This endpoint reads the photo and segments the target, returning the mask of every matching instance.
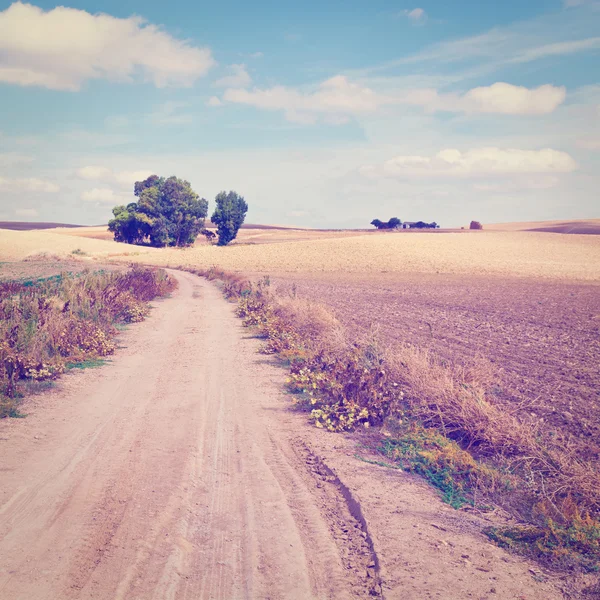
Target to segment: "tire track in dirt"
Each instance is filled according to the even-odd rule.
[[[145,600],[149,599],[326,598],[366,598],[374,589],[362,561],[373,562],[372,546],[362,536],[338,483],[323,497],[318,473],[324,469],[312,453],[308,462],[306,448],[299,450],[287,434],[281,432],[276,418],[282,400],[274,390],[256,389],[256,357],[243,338],[242,329],[216,287],[192,275],[177,273],[181,286],[172,299],[158,303],[149,320],[124,334],[125,347],[107,367],[63,379],[59,391],[48,395],[48,408],[40,405],[29,418],[13,426],[1,449],[5,464],[0,483],[0,598],[8,600],[101,599]],[[361,565],[359,570],[347,568],[349,562]]]

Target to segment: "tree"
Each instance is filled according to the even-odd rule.
[[[223,247],[236,238],[238,231],[243,223],[248,210],[248,206],[243,197],[232,191],[228,192],[222,191],[215,197],[216,207],[210,221],[217,225],[218,245]]]
[[[483,228],[482,224],[480,222],[476,221],[471,221],[470,225],[470,229],[475,230],[482,230]]]
[[[138,200],[126,206],[118,206],[113,209],[114,218],[109,222],[109,230],[113,232],[115,241],[137,244],[148,244],[155,247],[174,246],[188,246],[193,244],[204,225],[204,221],[208,211],[208,202],[193,191],[189,183],[174,176],[166,178],[153,175],[142,181],[135,182],[134,193]]]
[[[396,229],[400,227],[402,223],[401,220],[396,217],[392,217],[388,222],[383,222],[378,219],[374,219],[370,224],[375,226],[378,229]]]

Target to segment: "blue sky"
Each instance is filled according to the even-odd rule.
[[[97,224],[108,221],[113,205],[132,201],[133,182],[151,173],[187,178],[198,193],[210,200],[222,189],[234,189],[245,196],[250,206],[248,221],[324,227],[362,227],[374,219],[434,220],[450,227],[476,220],[487,222],[600,217],[600,0],[556,0],[485,2],[467,0],[402,2],[353,0],[320,2],[147,2],[127,1],[72,2],[62,8],[51,2],[33,4],[0,2],[0,220],[37,220]]]

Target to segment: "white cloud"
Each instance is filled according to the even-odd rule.
[[[142,81],[151,82],[158,87],[191,85],[215,64],[209,49],[196,47],[185,40],[176,39],[158,27],[136,16],[123,19],[104,14],[91,14],[85,11],[59,6],[47,12],[33,5],[16,2],[0,13],[0,54],[2,61],[0,68],[0,81],[23,86],[40,86],[57,90],[78,91],[87,80],[102,79],[124,82]]]
[[[524,63],[553,56],[567,55],[581,52],[587,50],[592,50],[600,48],[600,37],[595,37],[578,40],[574,40],[547,44],[537,47],[527,49],[505,62],[509,63]]]
[[[424,9],[420,8],[415,8],[413,9],[407,9],[403,10],[401,14],[409,19],[414,23],[422,23],[427,20],[427,15]]]
[[[22,209],[16,209],[15,211],[15,215],[19,217],[28,218],[35,218],[39,216],[39,212],[35,209],[31,208],[24,208]]]
[[[127,202],[128,199],[124,196],[118,194],[113,190],[109,188],[93,188],[93,189],[84,191],[81,195],[81,199],[86,202],[92,202],[118,205],[116,204]]]
[[[146,171],[142,170],[136,171],[114,171],[108,168],[101,166],[86,166],[78,169],[76,173],[79,178],[90,181],[97,181],[109,184],[115,184],[124,189],[133,189],[133,186],[136,181],[141,181],[152,175],[152,171]]]
[[[217,87],[238,88],[245,88],[253,81],[244,64],[233,64],[228,67],[230,74],[217,80],[213,85]]]
[[[206,101],[207,106],[212,107],[217,107],[222,106],[222,104],[221,100],[217,97],[216,96],[212,96]]]
[[[465,112],[474,112],[521,115],[532,114],[547,114],[552,112],[565,101],[566,91],[565,87],[557,87],[550,85],[543,85],[534,89],[499,82],[487,87],[480,87],[472,89],[464,96]]]
[[[268,110],[284,110],[289,121],[293,122],[310,123],[315,122],[319,113],[348,115],[359,113],[372,113],[382,106],[393,101],[392,99],[376,93],[372,90],[350,81],[345,76],[336,76],[321,83],[313,93],[303,93],[291,88],[279,86],[263,90],[256,88],[252,90],[232,89],[227,89],[224,94],[224,100],[235,103],[245,104]]]
[[[55,183],[47,180],[36,178],[27,178],[11,179],[0,177],[0,190],[4,190],[9,192],[54,193],[60,191],[60,187]]]
[[[419,178],[423,177],[460,178],[499,177],[538,174],[552,174],[569,173],[577,169],[577,164],[569,154],[548,148],[540,150],[501,149],[496,147],[474,148],[465,152],[451,148],[443,150],[434,156],[405,155],[392,158],[378,167],[366,166],[359,169],[362,174],[371,178]]]
[[[386,106],[405,105],[420,106],[429,112],[488,113],[518,115],[547,114],[553,111],[565,100],[566,88],[545,85],[532,89],[501,82],[485,87],[474,88],[462,96],[454,93],[440,94],[434,89],[414,89],[406,91],[379,92],[358,83],[352,82],[346,77],[341,75],[322,82],[314,92],[302,92],[296,89],[279,86],[263,90],[256,88],[252,90],[228,89],[223,96],[226,101],[250,105],[261,109],[284,111],[289,121],[307,124],[317,123],[319,115],[324,115],[324,121],[333,124],[345,124],[351,115],[374,113]]]
[[[255,59],[261,58],[264,57],[264,53],[260,51],[258,51],[249,55],[250,58]]]

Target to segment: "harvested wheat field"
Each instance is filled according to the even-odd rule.
[[[224,249],[206,244],[186,249],[158,249],[120,244],[109,240],[72,237],[71,232],[84,230],[28,232],[0,230],[0,256],[15,260],[45,252],[64,257],[80,249],[83,259],[136,261],[159,265],[207,268],[213,266],[243,273],[398,273],[431,273],[491,275],[586,281],[600,281],[600,237],[583,235],[554,235],[543,233],[501,232],[438,233],[434,235],[374,232],[362,235],[329,239],[330,231],[313,240],[250,245],[236,244]],[[92,236],[99,235],[95,227]]]

